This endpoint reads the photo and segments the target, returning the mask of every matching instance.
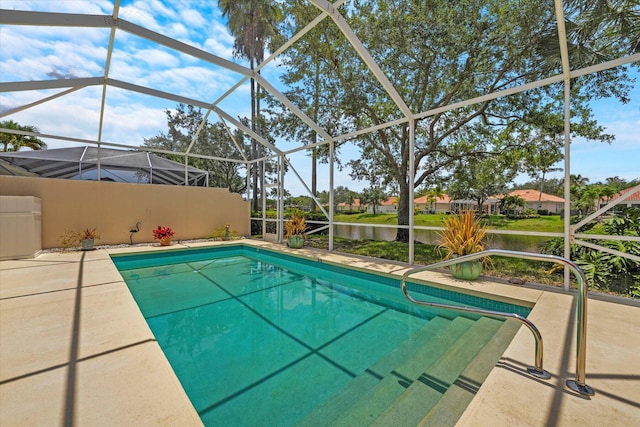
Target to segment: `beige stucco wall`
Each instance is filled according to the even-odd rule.
[[[24,177],[0,176],[0,195],[17,196],[32,196],[40,198],[42,203],[42,245],[44,249],[60,246],[60,236],[67,230],[77,230],[96,227],[102,238],[96,244],[108,244],[129,243],[129,230],[141,221],[140,231],[133,236],[133,243],[153,242],[152,229],[159,225],[171,227],[175,232],[174,240],[208,238],[216,228],[228,224],[242,236],[250,235],[249,202],[243,201],[240,194],[231,193],[225,189],[144,184],[135,184],[104,181],[85,181]]]
[[[543,201],[539,204],[536,200],[527,202],[528,208],[534,209],[536,211],[540,209],[549,211],[551,213],[560,213],[563,208],[563,203],[559,202]]]

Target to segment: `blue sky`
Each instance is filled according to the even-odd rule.
[[[73,77],[98,77],[104,74],[110,29],[101,28],[64,28],[4,26],[0,27],[0,81],[7,82]],[[109,77],[209,102],[213,102],[242,78],[239,74],[163,47],[122,31],[117,31]],[[596,119],[617,137],[612,145],[574,140],[571,150],[572,173],[587,176],[593,183],[614,175],[629,180],[640,176],[640,75],[635,71],[636,81],[629,104],[623,105],[614,100],[604,100],[593,104]],[[246,65],[232,56],[233,39],[223,23],[217,1],[157,0],[122,0],[119,13],[121,18],[192,45],[226,59]],[[107,90],[103,135],[103,141],[139,146],[145,139],[166,131],[165,109],[175,109],[175,102],[133,93],[109,86]],[[96,140],[98,133],[101,87],[86,88],[49,102],[3,118],[37,126],[44,133]],[[113,1],[69,0],[0,0],[0,7],[4,9],[30,10],[87,14],[112,14]],[[0,112],[61,92],[60,90],[0,93]],[[249,85],[245,84],[220,103],[220,107],[233,116],[249,116]],[[289,156],[296,170],[310,183],[310,158],[302,152]],[[368,186],[367,182],[352,182],[347,170],[335,172],[336,185],[343,185],[357,191]],[[285,179],[286,188],[294,195],[305,194],[304,188],[290,172]],[[277,59],[263,70],[263,76],[277,86],[278,64]],[[318,183],[319,190],[328,190],[328,167],[320,164]],[[343,158],[359,155],[356,147],[345,147],[340,151]],[[46,141],[51,149],[75,144],[51,139]],[[292,148],[300,145],[279,142],[280,147]],[[517,181],[528,181],[528,176],[520,176]],[[550,176],[563,176],[560,172]]]

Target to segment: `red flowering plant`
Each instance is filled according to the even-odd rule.
[[[167,237],[171,238],[176,233],[169,227],[158,226],[157,228],[153,230],[153,232],[154,238],[159,240],[163,239]]]

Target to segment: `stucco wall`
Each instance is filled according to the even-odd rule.
[[[538,201],[528,201],[527,203],[528,207],[537,211],[538,209],[546,210],[551,213],[560,213],[563,208],[563,203],[548,201],[543,201],[539,204]]]
[[[153,242],[152,229],[159,225],[171,227],[175,232],[174,240],[208,238],[216,228],[228,224],[241,235],[250,235],[249,203],[242,200],[241,195],[227,191],[226,189],[161,185],[120,183],[105,181],[85,181],[7,176],[0,176],[0,195],[21,196],[35,196],[42,200],[42,248],[60,247],[60,236],[67,230],[77,230],[96,227],[101,237],[97,244],[108,244],[129,243],[129,230],[140,220],[140,231],[133,236],[133,243]]]

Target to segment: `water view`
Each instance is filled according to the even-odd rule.
[[[552,237],[515,235],[493,234],[488,234],[487,243],[488,248],[513,250],[540,253],[542,245]],[[396,234],[396,228],[387,228],[367,226],[345,225],[336,225],[334,229],[335,236],[355,240],[372,240],[391,241],[395,240]],[[415,240],[429,244],[436,244],[438,239],[437,231],[431,230],[415,230]]]

